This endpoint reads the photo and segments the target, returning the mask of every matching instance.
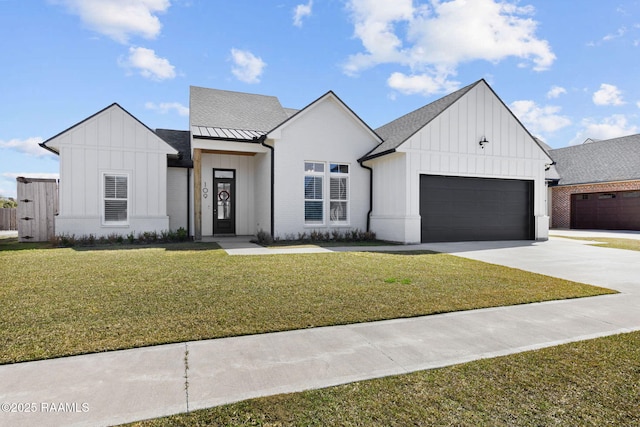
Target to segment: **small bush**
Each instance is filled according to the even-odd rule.
[[[181,227],[175,232],[177,240],[180,242],[187,241],[189,236],[188,237],[188,233],[186,229],[182,227]]]
[[[63,234],[55,236],[50,239],[50,243],[55,247],[93,246],[98,245],[115,245],[143,243],[160,243],[183,242],[189,240],[188,232],[183,228],[180,228],[176,231],[164,230],[159,233],[155,231],[139,233],[136,238],[135,232],[131,232],[124,236],[116,233],[112,233],[105,236],[96,237],[94,234],[84,235],[77,237],[75,235]]]
[[[276,236],[272,241],[286,243],[286,242],[297,243],[307,243],[311,242],[315,243],[322,242],[369,242],[377,240],[375,232],[369,231],[363,231],[359,229],[346,229],[342,232],[339,228],[325,231],[313,230],[308,233],[304,232],[295,234],[289,233],[285,234],[283,238]]]
[[[257,243],[261,245],[269,245],[273,243],[273,238],[270,233],[267,232],[261,229],[260,229],[256,235],[257,239]]]

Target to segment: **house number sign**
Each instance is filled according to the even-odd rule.
[[[206,199],[208,196],[208,188],[206,186],[206,182],[204,182],[204,187],[202,189],[202,197]]]

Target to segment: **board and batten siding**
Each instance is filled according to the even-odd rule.
[[[411,243],[420,242],[420,174],[530,180],[534,181],[534,199],[535,235],[537,239],[546,239],[548,235],[548,221],[546,202],[545,165],[552,162],[526,130],[485,83],[481,82],[445,110],[396,149],[396,153],[369,161],[374,169],[374,209],[372,215],[372,228],[381,239]],[[478,142],[484,137],[490,142],[483,147]],[[398,176],[404,170],[405,183],[399,182]],[[405,197],[397,196],[397,192],[403,192]]]
[[[60,158],[60,211],[56,221],[56,234],[105,236],[111,234],[125,234],[169,230],[169,220],[167,213],[167,154],[176,154],[175,150],[116,103],[48,141],[46,145],[57,150]],[[126,174],[128,178],[128,225],[103,225],[103,177],[105,173],[114,174]]]
[[[180,228],[188,229],[188,205],[189,195],[188,182],[189,184],[188,176],[191,171],[187,168],[168,167],[167,172],[167,213],[169,217],[169,229],[174,232]]]

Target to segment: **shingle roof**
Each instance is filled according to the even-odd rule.
[[[623,181],[640,179],[640,134],[606,140],[594,141],[589,143],[558,149],[551,150],[550,155],[556,163],[556,167],[560,177],[558,185],[569,185],[604,182]]]
[[[393,151],[413,135],[434,119],[445,110],[468,92],[482,80],[476,82],[405,115],[375,130],[375,131],[383,140],[383,142],[362,158],[364,159],[373,158],[384,154]]]
[[[253,131],[269,131],[287,119],[289,115],[276,97],[190,86],[190,126],[198,126]]]
[[[168,167],[184,167],[189,168],[194,166],[191,157],[191,152],[190,135],[188,131],[184,131],[164,129],[156,129],[155,133],[167,143],[179,152],[178,153],[177,157],[171,156],[168,157]]]

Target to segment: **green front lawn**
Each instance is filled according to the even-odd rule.
[[[0,246],[0,302],[0,364],[165,343],[386,319],[556,299],[581,297],[614,292],[595,287],[447,255],[424,252],[396,253],[368,253],[364,252],[230,257],[214,244],[179,243],[146,247],[131,246],[85,249],[24,249],[30,247],[5,241]]]
[[[640,366],[640,331],[491,359],[472,362],[451,367],[355,383],[318,390],[267,397],[135,424],[141,426],[436,426],[640,426]]]

